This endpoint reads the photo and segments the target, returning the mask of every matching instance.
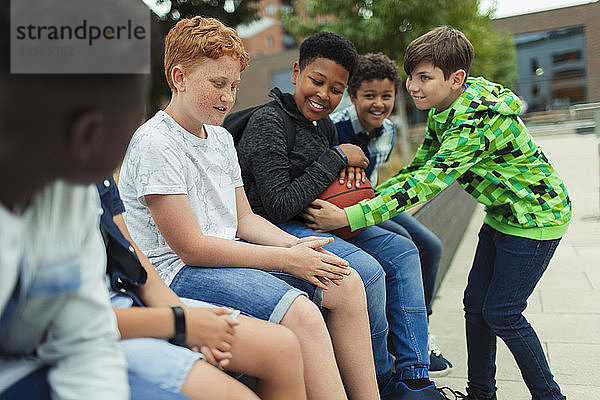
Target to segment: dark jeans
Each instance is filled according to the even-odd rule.
[[[442,255],[442,241],[431,231],[410,214],[406,212],[401,212],[393,217],[378,224],[378,226],[401,235],[413,241],[419,252],[419,256],[421,268],[425,301],[428,316],[432,314],[432,302],[435,291],[436,278],[439,268]]]
[[[564,399],[557,384],[554,380],[540,342],[533,328],[522,314],[527,305],[527,300],[532,293],[545,270],[558,244],[560,239],[542,241],[503,234],[484,224],[479,233],[479,240],[472,268],[470,272],[464,295],[468,360],[468,385],[478,396],[491,397],[496,390],[495,381],[496,338],[500,337],[510,350],[518,365],[524,380],[534,400]]]
[[[36,370],[15,383],[0,395],[0,400],[50,400],[50,388],[47,381],[48,367],[44,367]],[[157,400],[185,400],[189,398],[180,394],[173,393],[162,389],[155,385],[133,374],[129,374],[129,382],[131,389],[131,400],[146,400],[150,399]],[[110,385],[110,382],[105,383]]]
[[[2,393],[0,393],[0,400],[50,400],[50,389],[47,381],[48,367],[43,367],[31,372],[31,373],[15,383]]]

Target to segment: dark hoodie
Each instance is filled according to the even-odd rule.
[[[270,107],[262,107],[253,114],[248,123],[237,148],[244,186],[250,204],[254,212],[277,224],[291,220],[322,193],[336,178],[339,172],[346,166],[343,160],[334,152],[329,149],[337,143],[335,127],[327,117],[317,121],[309,121],[299,111],[292,95],[275,88],[268,94],[291,116],[295,126],[295,137],[293,145],[289,153],[284,121],[277,111]]]

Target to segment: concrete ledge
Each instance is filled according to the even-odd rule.
[[[474,210],[477,203],[475,199],[463,190],[459,183],[455,181],[449,187],[445,189],[428,202],[413,215],[417,220],[426,226],[439,237],[442,242],[443,248],[442,258],[439,271],[436,282],[436,291],[440,284],[449,267],[471,219]]]

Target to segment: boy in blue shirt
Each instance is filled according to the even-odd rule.
[[[372,185],[377,185],[379,180],[378,170],[384,162],[388,161],[393,150],[396,131],[394,123],[388,118],[394,107],[397,90],[401,82],[397,65],[386,55],[380,53],[360,55],[357,69],[348,82],[348,92],[352,104],[342,110],[331,113],[330,118],[336,127],[339,143],[349,143],[359,146],[370,160],[365,172]],[[431,315],[436,279],[442,252],[442,243],[436,235],[407,212],[402,212],[388,220],[381,222],[378,226],[399,234],[413,241],[419,250],[427,315]],[[444,358],[435,342],[434,338],[430,333],[428,342],[430,362],[429,375],[435,377],[446,376],[452,369],[452,364]],[[344,176],[340,176],[341,184]]]

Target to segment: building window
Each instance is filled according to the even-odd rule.
[[[531,72],[532,74],[536,74],[536,72],[540,67],[538,60],[536,58],[532,58],[530,61]]]
[[[277,11],[277,9],[275,5],[273,4],[268,4],[266,7],[266,12],[267,16],[275,16]]]
[[[268,48],[273,48],[274,46],[274,41],[273,37],[269,35],[269,36],[266,37],[266,44]]]
[[[553,62],[553,64],[559,64],[561,63],[577,61],[582,59],[582,51],[580,50],[572,50],[574,51],[570,51],[561,53],[553,54],[552,58]]]

